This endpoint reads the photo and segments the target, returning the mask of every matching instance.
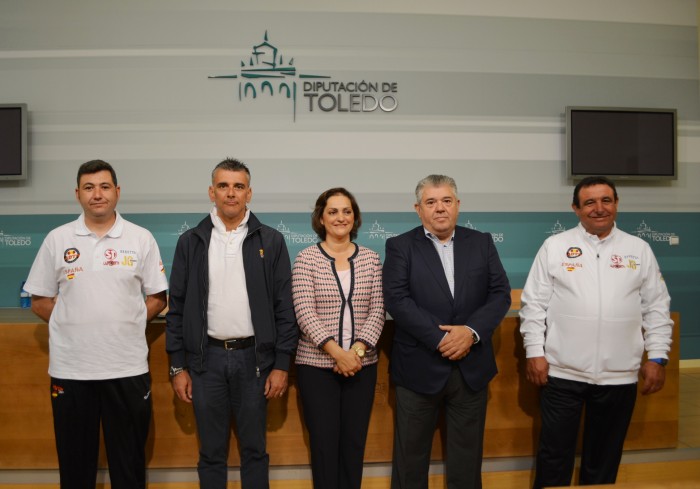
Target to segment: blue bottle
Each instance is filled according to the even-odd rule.
[[[31,306],[31,297],[30,295],[24,288],[26,281],[22,281],[21,285],[20,294],[20,307],[24,309],[30,308]]]

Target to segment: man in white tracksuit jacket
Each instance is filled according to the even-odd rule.
[[[582,408],[586,410],[580,477],[580,485],[615,483],[624,441],[636,399],[638,379],[641,365],[642,393],[651,394],[663,388],[673,323],[670,317],[670,298],[653,253],[646,242],[615,227],[618,199],[614,183],[603,177],[587,177],[575,187],[572,207],[581,222],[577,227],[547,239],[538,252],[522,293],[521,328],[527,358],[526,375],[529,381],[543,388],[541,394],[542,426],[538,450],[534,488],[569,485],[573,474],[576,443]],[[640,365],[645,349],[649,360]]]

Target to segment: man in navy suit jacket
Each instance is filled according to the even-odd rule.
[[[490,338],[510,307],[510,286],[492,239],[489,234],[457,226],[459,203],[455,181],[448,176],[431,175],[418,182],[415,208],[423,225],[386,242],[386,256],[383,270],[385,306],[396,323],[391,358],[391,377],[396,386],[396,418],[392,480],[392,489],[427,489],[431,447],[440,409],[444,404],[447,429],[446,444],[446,479],[448,489],[481,488],[481,465],[488,382],[498,373]]]

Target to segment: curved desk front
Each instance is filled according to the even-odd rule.
[[[57,468],[52,421],[48,369],[48,327],[27,310],[0,310],[0,434],[0,469]],[[524,379],[524,351],[518,330],[519,322],[516,312],[511,311],[498,328],[493,339],[500,374],[490,383],[484,457],[531,456],[534,452],[539,420],[538,390]],[[176,399],[169,384],[167,356],[165,352],[164,322],[156,321],[147,327],[152,378],[153,416],[148,451],[148,467],[195,467],[198,455],[197,440],[192,407]],[[678,354],[679,316],[674,312],[674,345],[667,371],[666,387],[652,396],[639,396],[625,446],[629,450],[676,447],[678,434],[679,358]],[[308,438],[303,423],[292,369],[290,373],[290,389],[285,397],[271,401],[268,408],[268,450],[272,465],[305,465],[309,463]],[[365,462],[390,462],[392,453],[394,392],[388,377],[388,357],[394,325],[388,320],[380,342],[381,350],[375,401],[369,429],[365,458]],[[434,441],[433,459],[442,459],[441,429],[437,429]],[[233,433],[230,466],[239,465],[239,457]],[[100,465],[107,465],[102,449]]]

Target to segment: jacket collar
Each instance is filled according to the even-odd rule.
[[[192,230],[193,234],[202,240],[208,247],[214,225],[209,214]],[[248,223],[248,233],[246,238],[255,232],[260,231],[262,224],[252,212],[249,212]]]

